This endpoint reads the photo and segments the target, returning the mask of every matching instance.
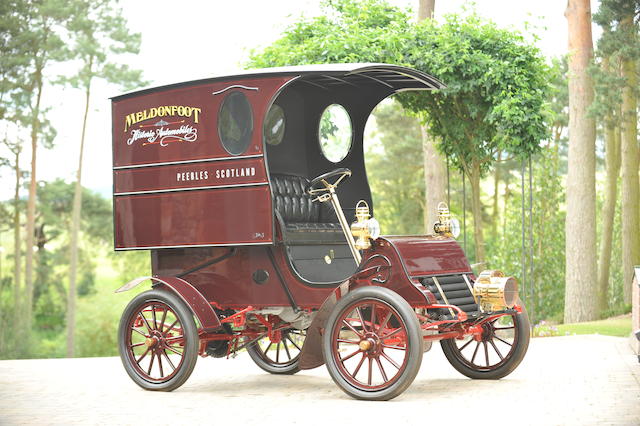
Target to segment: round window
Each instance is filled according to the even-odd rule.
[[[251,106],[246,96],[240,92],[231,92],[224,100],[221,107],[218,118],[218,133],[223,146],[228,153],[232,155],[240,155],[247,149],[250,143],[253,129],[253,116]]]
[[[278,105],[275,104],[270,107],[265,119],[263,132],[266,143],[273,145],[279,145],[283,139],[285,131],[285,117],[283,109]]]
[[[325,109],[321,117],[319,125],[319,138],[321,150],[326,158],[335,163],[342,161],[346,156],[351,148],[352,138],[352,127],[350,118],[348,113],[344,107],[338,104],[332,104]]]

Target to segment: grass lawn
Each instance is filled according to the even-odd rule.
[[[630,336],[631,330],[631,313],[602,320],[589,322],[568,324],[550,325],[542,322],[534,327],[534,336],[539,337],[570,335],[595,334],[624,337]]]

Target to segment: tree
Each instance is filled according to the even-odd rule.
[[[431,96],[411,94],[402,97],[404,106],[414,111],[427,111],[426,118],[430,133],[440,138],[439,148],[449,159],[452,165],[464,173],[471,183],[474,226],[475,262],[484,262],[485,258],[480,180],[494,163],[498,155],[522,158],[540,151],[540,141],[547,137],[546,120],[546,101],[548,89],[548,70],[538,49],[526,42],[521,35],[505,30],[472,14],[464,19],[451,14],[441,26],[425,25],[416,27],[417,33],[406,47],[407,57],[404,61],[419,69],[429,70],[448,85],[447,89],[436,92]]]
[[[479,178],[489,169],[499,149],[511,155],[525,155],[539,151],[539,141],[545,138],[544,107],[547,86],[546,77],[547,68],[538,50],[526,42],[523,37],[510,31],[498,29],[495,24],[484,21],[474,14],[464,18],[453,15],[447,16],[442,26],[429,20],[417,25],[411,25],[408,13],[391,6],[382,0],[354,1],[341,0],[324,3],[325,16],[301,20],[286,30],[281,38],[260,52],[253,52],[248,66],[263,67],[315,63],[348,62],[385,62],[411,66],[436,76],[450,87],[437,92],[399,97],[405,108],[423,117],[431,134],[438,138],[440,151],[451,159],[453,165],[464,171],[472,180],[474,222],[476,242],[476,262],[484,261]]]
[[[86,129],[90,103],[92,82],[97,78],[121,85],[129,89],[141,84],[141,72],[129,69],[127,65],[118,64],[112,61],[112,56],[138,53],[141,38],[139,33],[132,33],[128,30],[126,21],[122,16],[120,9],[114,9],[109,1],[96,2],[81,0],[75,3],[73,19],[69,22],[68,29],[74,37],[74,44],[69,52],[70,56],[81,60],[81,67],[76,75],[62,79],[65,83],[84,91],[85,101],[75,186],[70,234],[70,251],[69,284],[67,302],[67,357],[74,357],[75,314],[76,288],[78,258],[78,243],[81,219],[82,193],[82,171]]]
[[[367,170],[377,170],[368,177],[371,185],[376,217],[379,221],[382,229],[386,234],[397,235],[417,234],[423,232],[424,192],[424,179],[421,179],[423,171],[421,136],[421,127],[416,119],[408,115],[396,101],[386,101],[374,109],[373,113],[377,127],[377,137],[373,140],[380,143],[375,145],[367,143],[365,157]],[[402,167],[389,167],[388,164],[402,164]]]
[[[428,233],[433,232],[433,225],[438,219],[437,207],[439,203],[447,199],[446,194],[447,181],[446,172],[446,164],[442,156],[438,150],[436,140],[429,134],[428,130],[425,126],[421,126],[422,147],[423,151],[425,190],[425,194],[426,202],[423,210],[424,214],[424,231]],[[435,8],[435,0],[419,0],[418,15],[418,23],[428,19],[433,19]]]
[[[637,88],[638,84],[637,71],[637,62],[640,57],[640,41],[638,37],[638,18],[640,14],[640,0],[603,0],[595,17],[596,22],[603,27],[604,31],[598,46],[602,56],[619,61],[621,72],[621,83],[607,95],[618,93],[617,88],[622,85],[621,106],[621,113],[618,121],[622,130],[619,155],[616,151],[618,146],[612,146],[612,167],[618,166],[618,154],[621,158],[620,168],[622,184],[621,196],[622,202],[622,233],[624,302],[631,303],[631,285],[633,274],[633,266],[640,262],[640,194],[638,170],[640,165],[638,154],[637,127]],[[601,271],[599,276],[605,277]],[[610,107],[609,111],[617,109]],[[609,152],[606,157],[609,161]]]
[[[593,85],[588,69],[593,57],[593,48],[591,30],[591,16],[589,0],[569,0],[565,13],[569,28],[569,148],[567,186],[567,213],[565,226],[566,240],[566,277],[564,322],[576,322],[592,320],[597,316],[596,271],[595,174],[595,119],[587,113],[593,99]]]
[[[3,33],[3,39],[8,56],[3,58],[2,64],[3,90],[3,117],[29,130],[31,146],[31,168],[27,209],[25,256],[25,283],[22,314],[23,321],[17,320],[18,326],[22,326],[23,332],[28,333],[31,328],[33,301],[33,276],[34,256],[33,247],[34,243],[37,185],[37,149],[39,144],[47,144],[51,142],[55,133],[46,119],[41,103],[45,79],[45,69],[50,61],[60,59],[60,54],[63,43],[60,37],[60,26],[67,20],[69,13],[67,2],[60,0],[44,0],[36,2],[24,0],[10,0],[10,10],[3,10],[3,23],[12,21],[13,30]],[[6,114],[7,103],[13,106],[10,118]]]

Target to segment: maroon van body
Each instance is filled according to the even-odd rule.
[[[152,291],[136,296],[124,312],[119,331],[120,351],[125,368],[134,381],[146,389],[171,390],[181,385],[192,371],[196,356],[230,356],[245,347],[259,367],[274,374],[289,374],[326,363],[332,378],[349,394],[360,399],[391,399],[411,383],[419,365],[416,352],[440,339],[462,374],[496,377],[508,374],[521,359],[528,343],[521,304],[505,309],[487,311],[479,306],[473,287],[476,279],[460,245],[448,234],[372,237],[370,246],[355,253],[351,234],[339,217],[353,221],[359,199],[374,209],[364,161],[363,139],[366,122],[375,105],[392,94],[410,90],[438,90],[445,86],[425,73],[399,66],[383,64],[344,64],[271,69],[142,90],[112,98],[114,250],[150,250]],[[347,152],[339,161],[329,159],[319,141],[320,123],[329,107],[337,104],[346,112],[352,132]],[[496,320],[511,317],[516,334],[506,355],[495,349],[500,359],[490,366],[487,348],[497,333]],[[362,359],[355,371],[347,372],[339,342],[358,345]],[[450,342],[467,338],[478,342],[471,361],[461,355],[464,349]],[[389,361],[384,347],[405,351],[403,361]],[[327,198],[315,199],[307,190],[322,182]],[[475,365],[475,357],[482,342],[486,353],[486,368]],[[354,333],[362,340],[338,338],[331,343],[326,327],[338,335]],[[317,175],[350,177],[336,186]],[[357,378],[365,359],[369,359],[368,379]],[[119,291],[129,290],[148,278],[143,276],[124,285]],[[329,192],[339,200],[340,212],[329,207]],[[382,364],[387,362],[398,371],[389,379]],[[279,361],[281,343],[289,360]],[[270,356],[274,343],[278,350],[275,360]],[[270,131],[279,136],[275,143],[269,139]],[[374,358],[381,371],[373,372]],[[490,292],[498,288],[491,280]],[[380,385],[372,384],[380,374]]]

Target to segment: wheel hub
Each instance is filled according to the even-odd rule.
[[[156,346],[158,342],[158,339],[155,337],[150,337],[145,340],[145,344],[147,347],[148,348],[152,348]]]

